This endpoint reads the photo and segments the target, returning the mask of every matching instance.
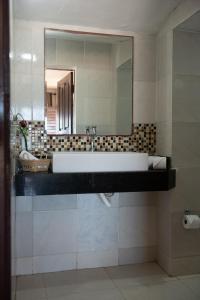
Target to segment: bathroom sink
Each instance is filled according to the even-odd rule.
[[[93,172],[118,172],[129,171],[148,170],[148,153],[124,152],[53,152],[53,173],[70,173]]]

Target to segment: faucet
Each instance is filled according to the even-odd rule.
[[[91,150],[92,152],[95,151],[95,144],[96,130],[96,126],[92,126],[91,130],[92,128],[92,133],[90,134],[91,138]]]
[[[86,135],[88,135],[89,137],[90,133],[90,127],[88,125],[86,128]]]
[[[95,144],[96,130],[96,126],[94,126],[88,127],[90,126],[86,127],[86,133],[89,137],[90,136],[91,145],[90,150],[91,151],[93,151],[91,152],[95,151]]]

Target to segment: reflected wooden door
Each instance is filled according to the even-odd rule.
[[[57,85],[58,105],[58,115],[59,131],[60,133],[71,134],[73,133],[73,95],[74,91],[73,78],[73,72],[71,72],[61,80],[59,81]]]

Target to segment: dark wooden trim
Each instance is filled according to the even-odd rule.
[[[10,247],[11,249],[10,220],[10,152],[10,133],[9,126],[10,128],[9,115],[10,104],[9,91],[10,90],[9,83],[9,0],[0,0],[0,299],[5,300],[10,300],[11,296],[11,254]]]

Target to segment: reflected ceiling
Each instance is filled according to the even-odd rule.
[[[177,25],[177,29],[182,30],[189,31],[200,32],[200,12],[198,12],[196,13],[184,22],[182,23],[178,26]]]

